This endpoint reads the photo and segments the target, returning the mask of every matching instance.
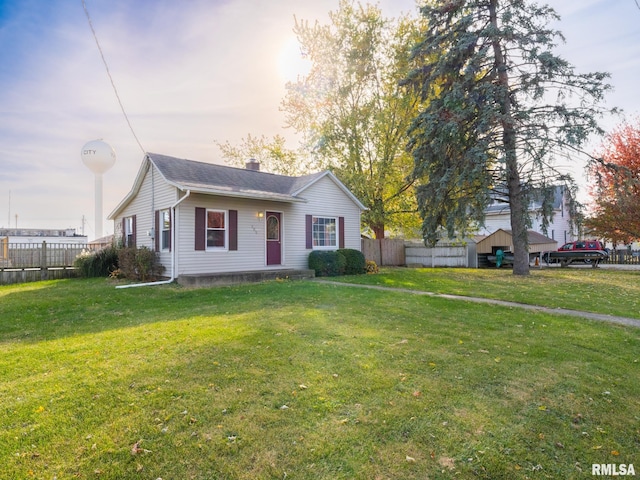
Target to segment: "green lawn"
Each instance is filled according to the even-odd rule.
[[[462,479],[591,478],[591,463],[633,463],[640,471],[640,329],[573,318],[396,292],[385,292],[306,282],[277,282],[218,289],[187,289],[171,286],[117,290],[106,280],[69,280],[0,287],[0,479],[352,479]],[[526,298],[526,290],[496,270],[481,277],[471,270],[404,271],[351,279],[402,286],[402,273],[429,291],[430,274],[439,275],[443,289],[484,291],[496,288]],[[621,277],[619,295],[631,295],[635,288],[627,274],[605,273],[607,288]],[[467,287],[445,284],[446,273],[466,276]],[[601,285],[587,282],[582,288],[596,296]],[[546,290],[546,281],[525,279]],[[556,277],[554,288],[571,288]]]
[[[462,269],[442,268],[428,269],[386,268],[381,270],[382,275],[373,275],[338,277],[330,279],[338,281],[403,288],[440,293],[498,299],[535,305],[578,310],[640,319],[640,270],[622,271],[609,270],[602,268],[595,269],[587,266],[583,267],[532,269],[528,277],[515,277],[510,269]]]

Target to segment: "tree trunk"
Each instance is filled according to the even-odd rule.
[[[518,170],[515,121],[512,116],[508,77],[506,61],[498,38],[494,38],[492,43],[495,59],[495,67],[498,73],[498,81],[503,93],[500,99],[501,120],[503,132],[502,137],[505,159],[506,176],[510,207],[510,216],[514,253],[513,275],[529,275],[528,235],[526,225],[527,206],[524,198]],[[497,16],[497,8],[498,0],[490,0],[489,10],[492,27],[497,31],[498,27]]]
[[[376,239],[384,239],[385,237],[385,230],[384,225],[370,225],[370,227],[373,231]]]

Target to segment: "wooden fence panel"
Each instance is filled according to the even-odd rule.
[[[367,260],[374,260],[378,266],[400,266],[405,265],[405,251],[403,239],[362,239],[362,252]]]
[[[609,253],[609,258],[601,263],[609,264],[634,265],[640,265],[640,251],[618,250],[614,250]]]
[[[27,243],[5,244],[0,251],[0,284],[10,284],[30,282],[51,279],[69,278],[76,275],[73,265],[75,258],[89,246],[82,244],[60,244],[43,242],[41,243]]]

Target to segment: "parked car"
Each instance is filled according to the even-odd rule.
[[[578,241],[566,243],[557,250],[560,251],[574,251],[595,250],[608,251],[601,242],[597,240],[582,240]]]
[[[561,262],[566,262],[571,263],[572,260],[581,260],[590,265],[593,260],[601,260],[608,257],[609,252],[602,242],[595,240],[578,240],[580,241],[568,242],[563,245],[555,252],[546,252],[543,256],[543,260],[548,263]]]

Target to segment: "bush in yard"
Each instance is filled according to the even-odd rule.
[[[120,250],[118,256],[120,273],[125,279],[140,281],[153,281],[161,274],[164,268],[158,263],[158,259],[156,253],[147,247],[127,247]]]
[[[118,249],[114,246],[109,246],[100,250],[94,251],[84,250],[74,261],[74,267],[82,278],[105,277],[109,276],[111,272],[118,269]]]
[[[314,270],[316,276],[338,276],[344,274],[347,262],[345,256],[341,253],[337,251],[312,251],[309,256],[309,268]]]
[[[352,249],[338,249],[338,253],[340,253],[345,257],[346,261],[345,274],[349,275],[356,274],[362,274],[366,272],[366,267],[364,254],[358,250]]]

